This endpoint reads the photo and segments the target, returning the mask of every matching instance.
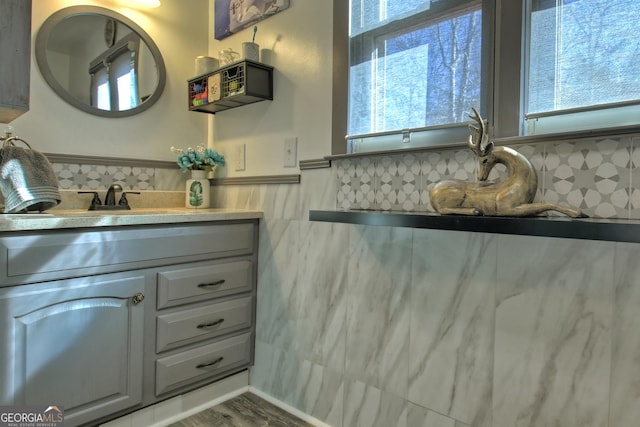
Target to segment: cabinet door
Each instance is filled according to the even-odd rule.
[[[144,290],[145,276],[134,273],[114,274],[2,289],[0,293],[0,334],[3,350],[0,356],[0,404],[39,405],[58,405],[64,408],[66,425],[81,424],[141,403],[142,396],[143,304],[139,300]]]

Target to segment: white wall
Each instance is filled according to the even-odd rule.
[[[250,176],[298,173],[298,168],[284,168],[283,141],[289,137],[298,137],[298,159],[316,159],[331,153],[332,1],[291,0],[290,8],[259,23],[256,41],[261,47],[262,61],[274,67],[274,99],[210,115],[187,111],[187,82],[194,75],[194,57],[205,54],[217,57],[219,50],[230,47],[240,52],[242,42],[251,40],[252,27],[220,41],[213,38],[214,0],[164,0],[158,9],[137,10],[123,7],[119,0],[33,0],[32,42],[43,21],[52,13],[64,7],[85,4],[111,8],[133,20],[149,34],[161,50],[167,69],[167,86],[158,103],[141,114],[129,118],[110,119],[89,115],[65,103],[51,90],[43,79],[32,54],[30,111],[11,123],[17,133],[43,152],[166,160],[174,160],[175,156],[167,149],[172,145],[184,147],[207,142],[227,157],[228,166],[218,172],[216,176]],[[246,143],[246,171],[235,172],[235,146]]]
[[[298,159],[315,159],[330,154],[331,133],[332,45],[332,0],[291,0],[290,8],[259,23],[256,41],[261,45],[263,62],[275,66],[274,99],[210,115],[188,111],[186,81],[194,75],[194,58],[207,52],[214,57],[220,49],[230,47],[240,52],[242,42],[251,40],[252,27],[221,41],[213,38],[214,0],[164,0],[161,8],[145,10],[127,9],[117,0],[33,0],[32,33],[34,37],[45,18],[58,9],[77,4],[93,4],[112,8],[134,20],[151,35],[160,48],[167,66],[168,80],[164,94],[150,110],[131,118],[109,119],[93,116],[75,109],[58,98],[43,80],[33,57],[31,73],[31,110],[11,123],[19,134],[44,152],[172,160],[176,158],[167,148],[172,145],[185,146],[207,142],[227,157],[229,165],[218,172],[218,176],[246,176],[297,173],[298,168],[283,168],[283,140],[289,137],[298,137]],[[246,171],[234,171],[235,148],[246,143]]]
[[[261,61],[274,67],[274,100],[261,102],[218,113],[210,119],[210,131],[213,147],[224,155],[229,162],[225,170],[218,171],[218,176],[248,176],[298,173],[298,168],[283,168],[284,153],[283,144],[285,138],[298,137],[298,159],[316,159],[331,154],[332,20],[333,2],[326,0],[291,0],[289,8],[257,24],[258,30],[255,41],[261,46]],[[242,42],[251,41],[253,31],[251,27],[220,41],[213,39],[213,22],[214,0],[210,0],[209,55],[216,57],[221,49],[231,48],[240,53]],[[246,143],[246,172],[235,172],[235,146]]]
[[[15,134],[27,140],[35,148],[48,153],[76,154],[98,156],[138,158],[160,160],[175,160],[175,155],[168,150],[171,145],[181,146],[194,145],[207,142],[207,115],[189,112],[187,106],[187,80],[194,75],[194,57],[207,53],[208,43],[208,0],[163,0],[160,9],[135,9],[124,7],[119,0],[33,0],[32,25],[32,54],[30,111],[12,122]],[[163,95],[155,105],[143,113],[127,118],[111,119],[90,115],[67,104],[52,91],[43,79],[35,61],[33,44],[38,30],[45,19],[52,13],[62,8],[79,4],[100,6],[112,9],[133,20],[148,33],[158,46],[163,56],[167,70],[167,83]]]

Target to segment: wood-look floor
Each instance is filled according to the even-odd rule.
[[[312,425],[292,415],[278,407],[251,393],[245,393],[223,403],[172,424],[168,427],[292,427],[312,427]]]

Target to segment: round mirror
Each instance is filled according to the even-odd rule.
[[[149,108],[159,99],[166,82],[165,64],[158,48],[146,32],[128,18],[108,9],[90,6],[73,6],[55,12],[43,23],[36,37],[35,53],[38,66],[46,82],[60,97],[75,107],[90,114],[106,117],[123,117],[135,115]]]

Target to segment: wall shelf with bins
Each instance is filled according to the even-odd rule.
[[[265,100],[273,100],[273,67],[249,60],[244,60],[220,68],[211,72],[188,80],[188,106],[190,111],[213,113]]]

